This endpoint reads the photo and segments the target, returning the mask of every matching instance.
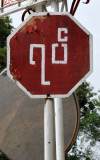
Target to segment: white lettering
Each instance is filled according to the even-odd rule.
[[[35,61],[33,60],[34,52],[34,48],[41,48],[42,52],[42,56],[41,60],[42,58],[41,67],[41,84],[44,85],[50,85],[50,81],[45,81],[45,45],[43,44],[30,44],[30,54],[29,61],[30,59],[30,64],[35,65]]]
[[[67,42],[68,41],[68,37],[66,36],[63,38],[61,38],[61,34],[62,30],[66,35],[68,33],[68,29],[66,28],[58,28],[58,42]]]
[[[61,44],[61,47],[64,47],[64,60],[56,60],[55,57],[56,51],[56,47],[60,46],[56,43],[57,44],[52,44],[52,64],[67,64],[67,44]]]
[[[58,42],[64,42],[60,44],[62,48],[63,46],[64,50],[64,60],[56,60],[56,53],[57,55],[56,50],[56,48],[60,46],[59,45],[58,43],[52,44],[52,64],[67,64],[67,50],[68,48],[66,43],[63,43],[68,41],[68,36],[64,36],[62,39],[61,34],[63,31],[66,35],[68,33],[68,29],[66,28],[58,28]],[[44,85],[50,85],[50,81],[46,81],[45,78],[45,45],[43,44],[30,44],[30,55],[29,60],[31,65],[35,65],[35,61],[33,60],[34,54],[34,48],[41,48],[41,52],[42,56],[41,61],[41,84]]]

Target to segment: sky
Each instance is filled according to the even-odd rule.
[[[74,16],[93,36],[93,73],[87,79],[87,81],[91,83],[91,84],[94,88],[94,91],[96,91],[100,90],[100,48],[99,50],[100,42],[100,0],[90,0],[89,4],[85,4],[82,2],[87,2],[84,0],[82,1],[81,1],[76,12]],[[21,18],[23,11],[22,11],[15,13],[10,16],[12,18],[13,22],[13,26],[16,28],[22,23]],[[71,6],[72,0],[68,0],[68,11],[69,11]]]

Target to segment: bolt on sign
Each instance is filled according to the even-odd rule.
[[[72,94],[79,85],[89,76],[92,71],[92,35],[73,17],[68,13],[37,13],[32,15],[15,30],[8,38],[8,62],[7,66],[8,70],[7,72],[9,77],[14,80],[19,87],[28,95],[32,98],[41,98],[52,97],[50,98],[59,97],[67,97]]]

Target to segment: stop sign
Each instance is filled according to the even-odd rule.
[[[32,15],[15,30],[8,38],[8,53],[7,72],[9,77],[14,80],[19,87],[27,94],[32,98],[60,97],[68,97],[90,74],[92,70],[92,35],[73,17],[68,13],[39,13]]]

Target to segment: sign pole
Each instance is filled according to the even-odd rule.
[[[53,99],[47,99],[46,102],[44,109],[44,160],[54,160],[55,156],[54,158],[54,139],[55,141],[54,136],[55,138],[54,133],[54,110]]]
[[[56,145],[56,159],[59,160],[65,160],[64,144],[64,129],[63,124],[64,126],[63,117],[63,110],[62,99],[60,98],[54,98],[54,102],[55,118],[55,129]],[[52,0],[51,3],[51,11],[54,12],[59,12],[59,5],[57,1],[58,0]]]
[[[59,160],[65,160],[64,143],[64,129],[63,124],[64,126],[63,121],[63,112],[62,99],[60,98],[55,98],[54,101],[55,115],[55,125],[56,139],[56,159]]]
[[[58,1],[56,0],[51,0],[51,12],[58,12],[59,10]]]

